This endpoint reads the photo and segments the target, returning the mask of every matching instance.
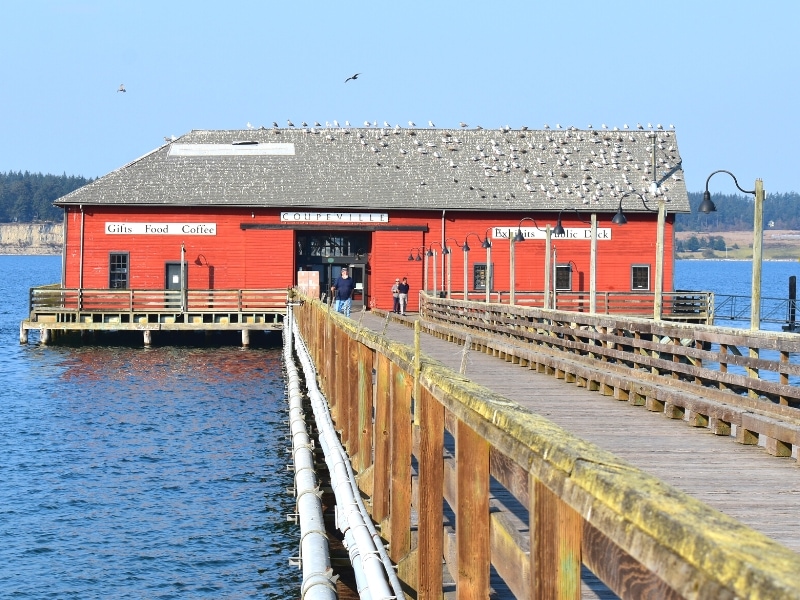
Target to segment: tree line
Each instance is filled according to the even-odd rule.
[[[93,181],[84,177],[35,173],[10,171],[5,173],[0,172],[0,223],[10,223],[17,222],[28,223],[36,221],[55,221],[60,222],[63,218],[63,210],[52,205],[55,200]]]
[[[733,231],[749,231],[753,230],[754,214],[754,195],[712,194],[712,200],[717,208],[716,212],[705,214],[697,211],[703,197],[703,192],[691,192],[688,194],[691,212],[686,214],[676,214],[675,227],[676,231],[705,231],[710,232]],[[763,224],[765,229],[792,230],[800,229],[800,194],[793,192],[791,193],[771,193],[767,195],[763,207]]]
[[[4,173],[0,172],[0,222],[61,221],[62,210],[53,206],[55,200],[93,181],[84,177],[11,171]],[[690,213],[676,215],[676,231],[722,232],[753,230],[754,200],[752,195],[732,195],[714,194],[712,198],[718,211],[708,214],[698,213],[698,208],[702,200],[703,192],[690,192],[688,196],[691,209]],[[785,230],[800,229],[800,193],[772,193],[768,195],[763,207],[764,227]]]

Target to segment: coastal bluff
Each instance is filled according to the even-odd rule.
[[[63,223],[47,222],[39,222],[35,223],[8,223],[0,224],[0,254],[13,255],[59,255],[62,251],[64,231]]]

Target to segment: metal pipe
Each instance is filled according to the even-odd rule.
[[[81,289],[83,288],[84,255],[84,247],[85,225],[85,213],[82,204],[80,208],[81,212],[81,219],[80,242],[80,256],[79,275],[78,288]],[[64,244],[64,248],[66,248],[66,244]],[[66,225],[65,227],[65,233],[66,231]]]
[[[294,460],[296,507],[301,532],[300,559],[303,572],[301,598],[311,600],[335,600],[337,595],[332,573],[327,539],[313,452],[313,444],[308,434],[302,403],[303,397],[298,370],[293,359],[292,331],[293,325],[292,310],[290,305],[284,331],[284,362],[287,372],[287,391],[289,399],[290,428],[292,439],[292,449]]]
[[[382,542],[362,501],[348,457],[339,440],[325,399],[316,384],[316,372],[305,344],[295,329],[295,340],[298,358],[302,364],[310,400],[319,434],[318,440],[323,451],[330,475],[332,488],[336,497],[337,526],[349,541],[348,531],[352,538],[352,544],[358,545],[357,560],[352,564],[357,578],[363,575],[368,585],[360,597],[378,600],[404,597],[402,587]]]
[[[596,313],[596,303],[597,289],[596,285],[597,263],[597,214],[593,212],[591,215],[591,238],[590,261],[590,313]]]

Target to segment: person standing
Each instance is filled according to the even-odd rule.
[[[349,277],[347,268],[343,267],[340,272],[340,276],[335,280],[331,288],[332,295],[336,303],[335,308],[337,312],[345,314],[346,317],[350,317],[352,300],[352,295],[355,288],[355,283],[353,278]]]
[[[399,289],[400,279],[396,278],[395,282],[391,289],[393,300],[393,306],[392,313],[399,313],[400,311]]]
[[[406,315],[406,309],[408,300],[409,286],[407,277],[404,277],[401,283],[398,284],[400,311],[402,315]]]

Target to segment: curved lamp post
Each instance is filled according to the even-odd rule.
[[[659,201],[656,245],[654,295],[654,303],[653,316],[654,320],[660,320],[662,316],[663,300],[663,273],[664,251],[664,235],[666,215],[665,202]],[[651,212],[657,212],[648,205],[643,195],[637,192],[627,192],[620,197],[620,199],[618,211],[611,222],[618,225],[623,225],[627,224],[627,219],[622,210],[622,200],[628,196],[638,196],[647,210]]]
[[[544,299],[543,303],[545,308],[550,307],[550,287],[551,283],[550,270],[551,242],[551,227],[549,222],[544,230],[546,235],[545,248]],[[538,230],[543,231],[532,217],[524,217],[518,224],[518,229],[517,233],[512,240],[511,251],[511,304],[514,304],[514,288],[515,284],[514,261],[514,244],[525,241],[520,225],[523,221],[528,220],[532,221]]]
[[[426,259],[432,256],[433,260],[432,262],[433,266],[433,292],[434,296],[437,296],[437,271],[436,260],[437,252],[433,248],[434,244],[438,244],[442,251],[442,256],[449,254],[449,249],[439,241],[436,241],[429,244],[426,254]],[[426,276],[426,285],[427,283],[427,274]]]
[[[464,299],[468,301],[468,253],[471,249],[467,242],[470,235],[475,236],[481,244],[482,248],[486,249],[487,255],[486,286],[485,284],[486,296],[486,301],[488,304],[490,290],[488,269],[489,269],[491,254],[491,242],[490,242],[487,234],[491,227],[486,230],[484,239],[481,239],[479,235],[473,232],[467,233],[462,249],[464,256]]]
[[[762,268],[763,226],[763,204],[765,197],[762,179],[755,179],[755,190],[746,190],[741,187],[733,174],[726,170],[718,170],[711,173],[707,178],[705,191],[703,195],[703,199],[698,209],[700,212],[707,213],[717,211],[712,199],[708,188],[711,177],[718,173],[726,173],[732,177],[736,186],[741,192],[754,195],[755,199],[754,208],[754,232],[753,245],[751,301],[751,319],[750,330],[760,330],[761,273]],[[755,352],[757,356],[757,350],[750,350]]]
[[[564,235],[565,231],[562,224],[562,215],[565,210],[575,212],[579,219],[585,223],[590,223],[591,231],[590,260],[590,280],[589,284],[590,290],[590,313],[596,313],[596,283],[597,261],[597,218],[596,213],[592,212],[590,221],[586,221],[578,210],[574,208],[568,208],[559,210],[557,223],[553,230],[553,235],[560,236]]]
[[[446,255],[446,295],[448,299],[451,298],[452,288],[452,275],[451,271],[452,267],[452,247],[447,246],[447,242],[451,240],[459,247],[462,245],[455,238],[449,237],[445,239],[443,249],[443,256]]]

